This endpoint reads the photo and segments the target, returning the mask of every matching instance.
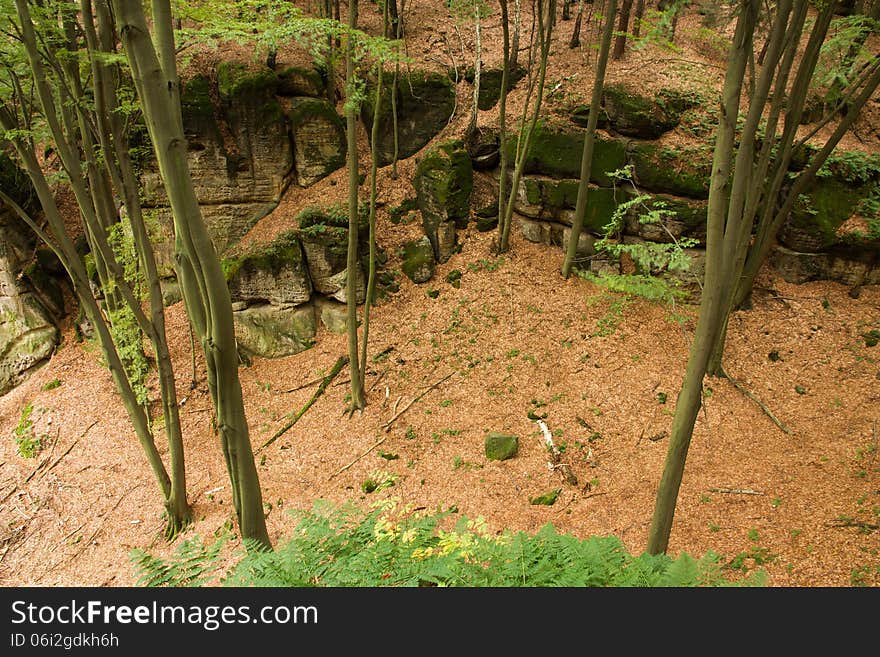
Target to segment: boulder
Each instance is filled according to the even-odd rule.
[[[224,260],[222,264],[228,283],[232,300],[249,303],[266,302],[282,305],[296,305],[309,301],[311,294],[311,283],[298,235],[296,231],[287,231],[268,244],[255,248],[236,258]]]
[[[654,96],[645,96],[620,84],[612,84],[605,87],[603,94],[603,105],[612,129],[621,134],[642,139],[655,139],[678,126],[683,112],[700,103],[694,94],[689,95],[677,90],[662,90]]]
[[[405,275],[415,283],[419,284],[427,282],[433,277],[435,269],[435,260],[433,248],[427,237],[423,237],[418,240],[411,241],[404,244],[402,248],[402,263],[401,268]]]
[[[293,162],[293,155],[284,112],[276,97],[278,78],[274,71],[267,69],[253,71],[243,65],[223,63],[218,66],[216,82],[206,75],[197,75],[182,83],[181,103],[184,128],[188,143],[187,161],[203,216],[215,246],[221,255],[240,240],[256,222],[274,209],[288,182]],[[163,231],[157,236],[158,256],[163,276],[171,275],[173,235],[167,197],[155,160],[148,156],[141,164],[143,202],[146,208],[155,208]],[[151,152],[146,144],[137,151]]]
[[[566,179],[560,180],[528,176],[521,179],[520,188],[515,201],[515,211],[529,218],[556,222],[571,226],[574,218],[579,185],[579,181]],[[624,188],[616,189],[589,185],[583,225],[584,230],[599,235],[603,234],[605,226],[610,222],[617,207],[620,203],[631,198],[631,192]]]
[[[880,263],[875,254],[853,254],[838,250],[826,253],[800,252],[778,245],[773,248],[769,258],[771,266],[780,273],[784,280],[790,283],[800,284],[816,280],[830,280],[849,286],[872,285],[880,284]]]
[[[445,127],[455,109],[455,89],[450,77],[440,73],[414,70],[408,75],[402,73],[397,86],[397,104],[399,159],[405,159],[419,151]],[[392,162],[394,150],[394,129],[391,96],[392,76],[385,74],[379,107],[378,162],[381,167]],[[374,83],[368,85],[366,99],[361,108],[361,116],[369,135],[373,125],[376,88]]]
[[[524,163],[524,173],[548,176],[555,178],[580,179],[580,173],[585,131],[571,127],[552,126],[539,123],[534,131]],[[607,173],[621,169],[627,162],[626,153],[627,139],[606,137],[597,132],[591,171],[591,181],[600,185],[610,187],[613,182]],[[516,153],[516,135],[510,135],[506,141],[505,146],[509,160],[512,164]]]
[[[319,72],[313,68],[292,66],[285,69],[278,74],[278,80],[277,95],[284,97],[324,97],[326,93],[326,84]]]
[[[308,187],[344,165],[347,147],[344,123],[334,108],[327,100],[299,97],[291,99],[288,115],[293,142],[295,179],[299,186]]]
[[[503,73],[502,68],[493,68],[481,67],[480,90],[478,96],[478,109],[484,111],[489,110],[497,104],[500,98]],[[527,71],[523,66],[518,66],[509,72],[507,86],[508,91],[512,90],[520,80],[526,76]],[[470,66],[465,72],[464,79],[471,84],[475,82],[474,67]]]
[[[340,301],[346,301],[348,220],[344,210],[335,208],[325,209],[313,207],[305,210],[296,218],[299,226],[297,233],[300,239],[305,256],[310,279],[315,291]],[[360,259],[355,276],[357,302],[362,304],[366,296],[366,280]],[[364,240],[367,236],[366,227],[366,215],[362,212],[360,218],[362,231],[359,227],[359,235],[363,238],[359,247],[359,252],[364,252]]]
[[[275,358],[293,355],[312,347],[316,333],[315,310],[311,303],[297,306],[260,304],[233,313],[236,339],[240,350],[247,354],[267,358]]]
[[[413,182],[425,232],[433,247],[436,260],[442,263],[450,258],[455,244],[455,227],[466,227],[470,217],[470,199],[473,188],[473,171],[470,158],[462,142],[457,140],[442,143],[432,148],[418,164]]]
[[[33,249],[35,238],[11,212],[0,206],[0,395],[5,393],[20,383],[35,369],[51,356],[60,339],[60,335],[51,314],[41,302],[30,282],[34,274],[28,277],[21,276],[24,259]],[[21,187],[8,190],[26,202],[28,194],[26,179],[20,179]]]
[[[642,205],[632,208],[625,217],[625,230],[627,234],[635,235],[652,242],[668,243],[685,237],[697,239],[701,245],[705,245],[708,205],[707,201],[697,200],[660,194],[655,194]],[[640,219],[653,210],[662,210],[674,213],[673,217],[664,215],[658,223],[645,223]]]
[[[315,313],[327,330],[333,333],[340,334],[345,334],[347,331],[347,304],[321,296],[315,296],[314,300],[315,308]]]

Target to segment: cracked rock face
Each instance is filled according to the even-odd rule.
[[[59,341],[59,332],[49,313],[34,293],[28,288],[20,275],[25,251],[33,242],[11,213],[0,210],[0,394],[5,393],[20,383],[35,369],[50,357]]]

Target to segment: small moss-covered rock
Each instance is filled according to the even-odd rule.
[[[647,141],[632,141],[629,147],[629,162],[633,165],[636,182],[646,190],[699,199],[708,199],[713,154],[711,149],[695,147],[679,147]]]
[[[415,173],[413,184],[416,190],[418,203],[422,216],[424,230],[434,250],[434,255],[438,262],[444,262],[450,257],[454,243],[454,231],[451,245],[449,242],[449,227],[443,224],[453,223],[453,232],[455,226],[466,227],[470,216],[470,200],[473,187],[473,171],[471,162],[463,143],[459,140],[442,143],[432,148],[419,163]]]
[[[268,244],[256,248],[237,258],[224,260],[222,264],[229,286],[232,300],[250,302],[266,301],[276,304],[300,304],[308,301],[311,294],[311,284],[297,231],[287,231]]]
[[[531,505],[543,505],[550,506],[555,503],[562,490],[561,488],[556,488],[540,495],[529,499]]]
[[[291,99],[288,118],[293,139],[294,159],[294,168],[297,184],[303,187],[310,186],[344,165],[347,148],[344,123],[332,105],[324,99],[299,97]]]
[[[488,432],[485,437],[485,454],[487,459],[492,460],[506,460],[514,457],[518,451],[518,436],[495,432]]]
[[[404,244],[402,251],[402,263],[401,268],[405,275],[415,283],[419,284],[427,282],[433,277],[435,269],[435,260],[433,248],[427,237],[423,237],[418,240],[411,241]]]
[[[453,113],[455,105],[455,90],[451,79],[445,74],[414,70],[408,75],[402,74],[397,86],[397,102],[399,159],[405,159],[419,151],[445,127]],[[394,151],[394,129],[391,98],[392,76],[387,73],[383,79],[383,86],[379,109],[378,160],[380,167],[391,163]],[[369,134],[372,128],[376,89],[375,82],[367,86],[366,100],[361,104],[361,117]]]
[[[462,273],[460,270],[454,269],[449,272],[445,278],[446,281],[456,289],[460,288],[461,284]]]

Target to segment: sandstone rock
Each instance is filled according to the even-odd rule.
[[[293,139],[294,159],[294,168],[297,184],[303,187],[308,187],[344,165],[347,148],[344,123],[334,108],[327,100],[299,97],[291,99],[291,107],[288,114]]]
[[[279,72],[277,94],[284,97],[323,97],[326,92],[326,85],[319,72],[312,68],[294,66]]]
[[[798,252],[782,246],[777,246],[770,252],[770,265],[782,275],[783,279],[790,283],[800,284],[816,280],[830,280],[851,286],[858,285],[873,285],[880,284],[880,264],[875,257],[865,253],[858,254],[854,257],[848,257],[846,251],[823,253],[808,253]]]
[[[422,216],[424,230],[434,249],[435,257],[439,263],[445,262],[451,256],[455,243],[455,227],[466,227],[470,216],[470,199],[473,187],[473,171],[470,159],[461,141],[449,141],[433,147],[418,164],[413,183],[416,190],[418,203]]]
[[[414,70],[408,75],[402,72],[397,88],[397,100],[399,159],[405,159],[416,153],[444,128],[452,115],[455,105],[455,89],[449,77],[439,73]],[[385,75],[379,111],[378,159],[380,167],[392,162],[394,149],[394,134],[391,96],[392,76]],[[376,86],[368,85],[366,101],[362,104],[361,117],[369,134],[372,128]]]
[[[698,199],[708,199],[713,154],[711,148],[669,146],[658,142],[648,141],[634,141],[629,144],[628,153],[629,162],[633,165],[635,181],[644,190]]]
[[[298,232],[305,256],[309,274],[314,290],[340,301],[346,301],[346,286],[348,282],[347,270],[347,257],[348,219],[340,211],[317,208],[308,208],[297,217],[299,228]],[[355,275],[357,302],[362,304],[366,296],[366,278],[360,262]],[[366,230],[359,229],[359,235],[366,238]],[[364,245],[362,241],[360,252],[364,252]],[[366,215],[361,215],[362,222],[366,220]]]
[[[268,244],[251,250],[239,257],[223,261],[224,272],[228,282],[232,299],[249,303],[266,302],[278,305],[296,305],[309,301],[311,294],[311,284],[297,231],[287,231]]]
[[[677,90],[663,90],[651,96],[645,96],[620,84],[606,85],[603,94],[603,107],[608,116],[611,127],[620,134],[645,139],[656,139],[677,126],[684,111],[699,104],[696,97]]]
[[[345,334],[347,331],[347,308],[346,304],[320,296],[316,296],[314,300],[315,306],[315,312],[327,330],[333,333],[340,334]]]
[[[274,358],[293,355],[312,347],[316,333],[315,310],[311,303],[298,306],[259,304],[233,314],[236,339],[240,349],[246,353],[265,358]]]

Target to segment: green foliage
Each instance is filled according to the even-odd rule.
[[[840,93],[854,81],[862,67],[871,60],[874,56],[866,45],[867,36],[880,31],[880,22],[860,13],[833,19],[826,38],[822,45],[816,71],[811,83],[812,88],[829,92],[825,99],[830,104],[836,104],[840,99]]]
[[[138,586],[155,587],[179,587],[186,586],[195,587],[202,586],[210,582],[219,567],[218,560],[220,552],[227,539],[225,534],[209,545],[205,545],[200,537],[182,542],[168,561],[155,557],[140,549],[131,550],[130,558],[140,573],[137,582]]]
[[[550,523],[532,535],[523,532],[492,535],[483,521],[464,518],[451,524],[452,510],[446,512],[399,514],[389,504],[368,513],[350,504],[336,508],[319,500],[310,511],[293,512],[298,522],[291,539],[272,552],[252,551],[221,577],[223,585],[308,587],[447,586],[484,587],[513,586],[542,587],[558,586],[605,587],[764,585],[762,572],[737,580],[726,579],[717,555],[710,552],[698,560],[684,553],[675,559],[665,555],[630,555],[617,537],[592,537],[584,540],[557,532]],[[193,542],[166,561],[138,551],[131,555],[140,572],[140,583],[150,585],[198,585],[204,581],[204,574],[217,568],[217,551],[212,554],[202,544]]]
[[[613,291],[642,297],[652,301],[672,304],[686,294],[680,289],[682,283],[676,276],[688,271],[692,262],[685,249],[698,244],[697,240],[690,238],[675,238],[665,227],[664,222],[677,216],[663,201],[654,201],[650,195],[637,193],[635,197],[618,204],[608,224],[604,226],[604,235],[595,245],[597,253],[606,253],[617,261],[624,255],[631,259],[636,268],[636,273],[624,275],[620,274],[580,272],[581,276]],[[654,224],[663,227],[670,239],[670,243],[642,242],[626,243],[621,239],[626,219],[636,213],[640,224]],[[628,165],[622,169],[608,173],[612,180],[632,183],[632,168]]]
[[[48,391],[60,387],[62,384],[61,379],[56,378],[43,385],[41,389],[44,391]]]
[[[21,410],[19,422],[13,430],[13,434],[18,450],[19,455],[24,458],[34,458],[39,452],[42,446],[43,436],[36,436],[34,431],[33,424],[31,417],[33,410],[33,404],[29,401]]]

